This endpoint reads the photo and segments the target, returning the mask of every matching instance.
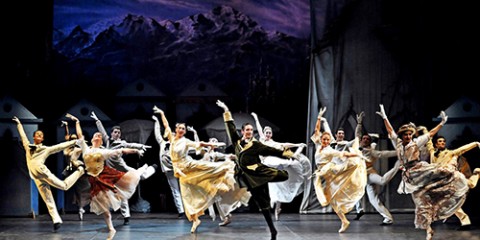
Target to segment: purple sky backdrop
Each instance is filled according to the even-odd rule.
[[[276,30],[299,38],[309,38],[310,34],[310,23],[309,0],[193,0],[100,0],[54,0],[54,27],[67,33],[77,25],[92,33],[96,28],[120,22],[127,14],[141,15],[154,18],[158,21],[167,20],[171,20],[175,21],[191,15],[208,12],[215,7],[221,5],[228,5],[242,12],[250,17],[268,31]]]

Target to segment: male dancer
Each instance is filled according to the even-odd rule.
[[[71,188],[78,179],[85,173],[84,166],[80,165],[74,166],[78,168],[72,174],[62,181],[52,173],[45,164],[46,159],[51,155],[57,153],[73,146],[76,144],[77,140],[73,140],[50,146],[43,146],[44,136],[42,130],[36,130],[33,134],[33,144],[30,143],[27,137],[23,127],[19,119],[15,115],[12,120],[16,122],[18,131],[24,148],[26,153],[26,161],[30,176],[37,186],[39,193],[46,205],[53,222],[53,231],[56,232],[60,227],[63,222],[57,210],[54,198],[52,194],[50,186],[66,191]]]
[[[237,158],[236,177],[240,187],[247,187],[256,203],[263,215],[269,227],[271,235],[271,239],[275,240],[277,235],[277,231],[274,225],[273,220],[271,215],[270,198],[268,190],[268,182],[276,182],[288,180],[288,174],[285,170],[281,170],[269,167],[261,163],[260,155],[267,156],[275,156],[285,158],[298,158],[289,150],[283,151],[267,146],[256,140],[253,136],[253,125],[249,123],[242,124],[241,136],[238,135],[233,117],[225,103],[217,99],[217,105],[224,110],[223,116],[227,129],[227,133],[234,147]]]

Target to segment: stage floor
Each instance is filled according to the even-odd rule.
[[[225,240],[265,240],[270,239],[268,228],[261,213],[234,213],[231,224],[224,227],[218,227],[219,219],[213,221],[206,215],[201,217],[202,222],[195,235],[190,233],[191,224],[186,218],[178,219],[177,214],[157,213],[133,213],[129,225],[123,226],[123,219],[119,213],[113,213],[115,227],[117,231],[114,239],[121,240],[165,239],[186,240],[220,239]],[[280,221],[275,222],[279,234],[277,240],[286,239],[358,240],[409,239],[414,240],[425,239],[425,231],[414,227],[414,217],[413,213],[394,214],[395,224],[388,226],[379,226],[383,218],[378,214],[373,213],[364,215],[359,221],[353,220],[354,214],[346,215],[351,222],[350,226],[345,233],[339,234],[338,230],[341,224],[337,216],[333,214],[307,214],[286,213],[280,215]],[[83,221],[79,221],[77,214],[71,214],[61,215],[64,222],[56,234],[52,232],[53,225],[48,214],[39,215],[35,219],[27,217],[0,217],[0,239],[19,239],[26,240],[40,239],[45,240],[50,239],[54,240],[85,239],[106,239],[107,235],[106,226],[102,217],[90,213],[85,215]],[[457,231],[459,224],[457,219],[454,217],[445,222],[435,222],[433,226],[435,231],[434,240],[458,240],[462,239],[475,240],[480,239],[480,226],[474,226],[468,231]]]

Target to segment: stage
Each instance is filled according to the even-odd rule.
[[[227,240],[265,240],[270,239],[270,233],[261,213],[234,213],[231,224],[224,227],[217,226],[220,220],[213,221],[206,215],[201,217],[202,222],[194,235],[190,233],[191,223],[185,218],[178,218],[176,213],[133,213],[129,225],[123,225],[123,219],[119,213],[113,213],[115,227],[117,231],[114,239],[121,240],[165,239],[186,240],[220,239]],[[346,232],[341,234],[337,232],[341,224],[337,216],[333,214],[306,214],[286,213],[280,215],[279,221],[275,222],[279,234],[277,240],[285,239],[362,240],[400,239],[404,240],[409,239],[414,240],[425,239],[426,234],[424,230],[414,228],[414,213],[393,214],[395,220],[394,224],[387,226],[380,226],[383,217],[375,213],[366,214],[358,221],[353,220],[355,214],[351,213],[347,216],[351,223]],[[64,222],[58,232],[53,233],[53,225],[48,214],[39,215],[34,219],[30,217],[0,217],[0,239],[40,239],[44,240],[93,239],[106,239],[107,235],[106,226],[102,217],[89,213],[84,215],[84,220],[79,222],[77,214],[71,213],[62,215]],[[457,219],[454,217],[445,222],[436,222],[432,225],[435,231],[434,240],[454,240],[459,239],[480,240],[480,227],[476,224],[468,231],[457,231],[459,224]]]

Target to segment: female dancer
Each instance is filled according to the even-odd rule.
[[[262,127],[259,121],[256,113],[252,112],[251,114],[254,118],[257,130],[259,134],[259,141],[268,146],[276,148],[283,151],[285,149],[297,147],[295,154],[299,156],[298,161],[291,159],[284,159],[272,156],[264,156],[262,160],[263,163],[268,166],[277,168],[281,168],[287,171],[290,177],[286,181],[280,182],[270,182],[268,185],[272,209],[275,204],[274,216],[276,221],[278,221],[281,210],[281,203],[291,203],[295,197],[302,193],[306,184],[309,184],[308,179],[312,172],[310,160],[306,156],[301,153],[306,144],[302,143],[295,144],[291,143],[282,143],[274,141],[272,137],[273,135],[272,128],[266,125],[262,132]]]
[[[203,215],[205,210],[214,203],[215,196],[223,192],[227,192],[233,189],[235,181],[234,176],[234,171],[235,163],[232,161],[216,162],[198,161],[186,156],[190,148],[198,149],[201,147],[218,147],[222,145],[217,143],[195,142],[190,140],[185,137],[186,127],[185,123],[176,123],[175,134],[173,134],[163,111],[154,105],[153,112],[160,115],[165,129],[165,134],[170,142],[170,154],[174,171],[174,175],[179,178],[181,191],[185,213],[189,221],[193,221],[191,233],[194,233],[201,222],[198,218]]]
[[[318,200],[322,206],[326,206],[330,204],[340,219],[342,223],[341,227],[338,232],[341,233],[346,231],[350,224],[345,214],[351,211],[358,201],[364,196],[367,180],[366,165],[361,153],[358,149],[359,143],[358,137],[355,138],[352,147],[347,151],[339,151],[334,149],[330,146],[332,138],[331,132],[328,131],[320,132],[320,125],[321,121],[327,121],[322,116],[326,109],[324,106],[320,111],[318,116],[314,135],[312,137],[313,142],[316,143],[315,159],[317,167],[316,175],[314,185]],[[331,161],[336,157],[341,161]]]
[[[247,206],[251,196],[251,193],[245,188],[240,188],[239,184],[236,181],[233,189],[225,193],[221,193],[218,198],[215,198],[215,205],[218,211],[221,221],[218,226],[226,226],[230,224],[232,220],[232,216],[231,212],[242,206]],[[225,161],[230,161],[235,160],[236,156],[233,154],[229,154],[223,153],[217,150],[217,148],[211,147],[206,147],[201,150],[200,155],[203,157],[199,160],[212,162]],[[193,132],[195,141],[200,141],[197,133],[195,129],[191,126],[187,126],[187,130]],[[213,204],[208,208],[210,216],[214,221],[216,217],[214,208]],[[218,139],[214,138],[210,138],[209,141],[211,143],[218,143]]]
[[[388,133],[390,138],[395,144],[398,157],[402,164],[401,168],[403,172],[401,182],[397,192],[401,194],[411,194],[416,207],[415,212],[415,227],[425,229],[427,234],[426,239],[431,240],[434,232],[430,224],[434,221],[445,219],[451,216],[460,209],[464,202],[469,188],[465,176],[462,174],[451,165],[444,166],[430,163],[420,160],[420,147],[425,145],[429,139],[437,133],[446,122],[448,118],[442,110],[441,115],[442,121],[434,128],[427,133],[413,139],[417,127],[412,123],[402,125],[396,134],[388,119],[382,104],[380,104],[380,111],[376,113],[383,118]]]
[[[90,193],[91,197],[90,210],[98,215],[103,214],[106,223],[109,231],[107,240],[113,239],[116,232],[112,222],[111,208],[115,211],[119,209],[122,201],[128,200],[134,193],[142,175],[148,167],[146,164],[141,168],[130,170],[126,172],[121,172],[104,164],[110,158],[116,159],[122,157],[123,154],[137,154],[142,157],[145,151],[131,148],[109,149],[103,148],[102,132],[95,132],[91,140],[92,147],[88,147],[85,141],[80,141],[87,174],[89,175],[89,180],[91,187]],[[78,138],[84,140],[83,135]]]

